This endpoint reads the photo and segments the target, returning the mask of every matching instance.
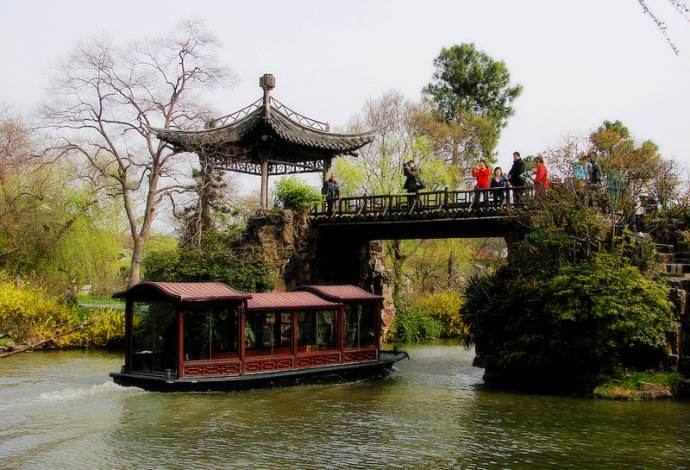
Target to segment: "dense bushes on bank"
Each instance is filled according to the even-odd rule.
[[[576,388],[593,386],[600,374],[611,374],[623,368],[641,369],[661,367],[667,354],[666,335],[672,331],[672,305],[668,298],[668,289],[660,283],[644,277],[638,269],[615,255],[600,253],[590,260],[558,268],[555,273],[523,274],[505,267],[494,274],[475,278],[468,283],[462,314],[470,333],[466,339],[476,345],[477,354],[488,372],[487,379],[514,385]]]
[[[81,310],[74,306],[64,304],[56,297],[49,294],[41,287],[28,283],[19,286],[0,273],[0,333],[9,334],[4,342],[6,346],[28,344],[33,344],[55,337],[84,323],[85,327],[68,335],[57,338],[51,345],[65,348],[98,346],[103,347],[119,345],[124,336],[124,312],[119,310],[101,309]]]
[[[204,236],[201,247],[183,246],[172,249],[150,252],[143,261],[144,277],[149,280],[177,282],[175,281],[212,281],[223,282],[237,289],[252,292],[258,292],[272,289],[275,284],[276,275],[272,269],[256,257],[250,247],[245,247],[244,251],[237,250],[236,234],[211,231]]]
[[[604,376],[618,373],[623,369],[640,370],[661,368],[668,354],[667,337],[672,331],[673,307],[668,297],[668,288],[664,283],[654,280],[648,272],[653,252],[644,248],[645,242],[637,243],[623,227],[614,231],[609,216],[593,202],[603,195],[593,190],[561,187],[553,190],[546,198],[532,203],[533,210],[523,215],[523,222],[529,229],[524,239],[511,243],[508,263],[495,272],[474,278],[466,285],[461,313],[467,327],[466,344],[474,344],[487,381],[510,386],[588,391]]]
[[[395,342],[416,342],[431,338],[456,338],[466,333],[464,323],[459,311],[462,304],[462,297],[454,292],[442,291],[439,292],[401,298],[396,304],[396,315],[393,323],[388,333],[388,339]]]

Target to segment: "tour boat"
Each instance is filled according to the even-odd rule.
[[[289,292],[273,293],[241,293],[222,283],[177,283],[144,281],[115,296],[126,300],[125,363],[120,373],[110,373],[117,384],[159,391],[193,391],[241,389],[346,378],[361,378],[375,375],[391,369],[394,363],[408,356],[406,352],[381,350],[381,322],[382,298],[353,285],[319,285],[303,286]]]

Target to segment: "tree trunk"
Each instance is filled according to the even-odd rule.
[[[130,270],[130,276],[128,284],[128,287],[131,287],[136,284],[141,280],[141,264],[143,257],[144,240],[140,237],[136,237],[134,240],[133,254],[132,255]]]
[[[400,291],[402,282],[402,271],[403,265],[405,258],[402,253],[401,248],[401,240],[393,240],[391,243],[392,256],[393,260],[392,274],[393,282],[393,293],[394,297],[397,297]]]

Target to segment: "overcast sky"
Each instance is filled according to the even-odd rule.
[[[635,136],[655,140],[665,156],[674,157],[690,167],[690,21],[675,13],[666,0],[648,0],[649,5],[668,23],[669,31],[681,54],[676,56],[636,0],[590,0],[312,1],[129,1],[62,1],[2,0],[0,16],[0,55],[3,61],[0,76],[0,102],[28,114],[44,96],[50,67],[82,40],[102,33],[123,41],[164,33],[186,18],[202,19],[220,38],[224,47],[224,57],[241,82],[233,89],[217,94],[216,108],[229,113],[259,98],[258,77],[268,71],[277,76],[276,98],[300,112],[339,126],[360,110],[366,100],[395,88],[414,100],[432,76],[433,60],[443,47],[470,41],[493,57],[506,62],[515,83],[523,84],[524,92],[515,103],[516,113],[503,133],[498,149],[500,164],[507,166],[513,149],[528,155],[558,143],[564,134],[589,132],[606,119],[621,119]]]

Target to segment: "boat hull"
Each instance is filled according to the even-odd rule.
[[[405,358],[409,358],[408,353],[401,351],[380,351],[378,360],[376,361],[282,371],[257,373],[238,376],[216,377],[201,377],[173,379],[145,374],[127,373],[114,373],[110,374],[116,384],[124,386],[133,386],[152,391],[169,392],[196,391],[226,391],[312,383],[329,382],[366,378],[384,374],[392,369],[395,363]]]

